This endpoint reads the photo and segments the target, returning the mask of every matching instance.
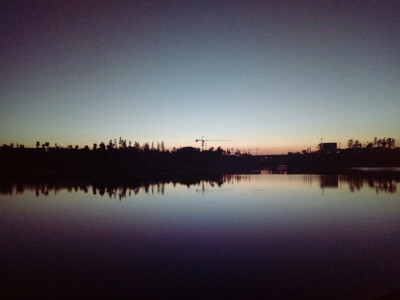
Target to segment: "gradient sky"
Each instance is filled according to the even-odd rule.
[[[37,141],[66,146],[71,144],[83,146],[120,137],[139,142],[165,142],[167,147],[196,146],[195,139],[199,138],[232,140],[207,145],[250,149],[258,148],[258,153],[282,153],[316,147],[322,137],[328,142],[341,142],[343,146],[349,138],[357,138],[362,142],[372,141],[374,137],[394,137],[400,145],[400,1],[199,1],[183,0],[179,1],[2,1],[0,8],[1,67],[0,72],[0,144],[13,142],[32,147]]]

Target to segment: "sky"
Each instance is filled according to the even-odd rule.
[[[341,143],[342,148],[351,137],[364,143],[376,137],[393,137],[400,145],[400,1],[339,0],[323,1],[206,1],[16,1],[0,2],[0,144],[18,143],[33,148],[37,141],[66,146],[70,144],[84,146],[120,138],[141,142],[164,142],[167,148],[187,146],[201,147],[195,139],[226,140],[231,141],[208,142],[207,147],[250,149],[252,154],[276,154],[316,147],[320,141]]]

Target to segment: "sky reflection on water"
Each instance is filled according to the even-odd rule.
[[[103,196],[90,185],[78,185],[70,190],[40,185],[37,197],[37,185],[25,187],[17,193],[15,187],[10,191],[3,187],[0,201],[3,217],[0,224],[3,255],[1,259],[6,295],[75,296],[83,293],[89,297],[98,294],[113,297],[128,293],[132,295],[150,297],[159,292],[164,295],[172,294],[183,297],[236,296],[246,297],[262,294],[269,297],[292,298],[372,298],[400,288],[400,234],[400,202],[396,186],[400,180],[390,177],[353,179],[343,176],[295,175],[277,175],[263,174],[228,177],[216,182],[201,181],[193,185],[165,183],[161,186],[156,184],[133,188],[105,187]]]

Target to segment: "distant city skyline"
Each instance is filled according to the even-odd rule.
[[[345,148],[349,139],[354,138],[365,144],[375,138],[391,137],[400,142],[400,1],[196,1],[181,1],[107,1],[85,2],[57,1],[52,3],[13,1],[0,3],[1,28],[0,32],[2,61],[0,71],[0,145],[13,143],[35,148],[36,141],[69,145],[89,146],[120,138],[143,143],[164,141],[166,148],[189,146],[202,147],[196,138],[232,140],[227,142],[209,142],[208,147],[236,148],[260,154],[281,154],[300,151],[309,147],[315,150],[322,136],[324,142],[336,142]]]

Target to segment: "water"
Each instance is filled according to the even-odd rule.
[[[0,229],[1,239],[1,298],[80,298],[136,296],[145,298],[158,297],[192,298],[251,297],[306,299],[372,299],[400,289],[400,198],[397,190],[398,176],[387,175],[378,177],[255,174],[230,176],[215,181],[198,181],[193,184],[166,183],[138,185],[92,185],[80,183],[58,184],[2,185],[0,197],[1,213]]]

